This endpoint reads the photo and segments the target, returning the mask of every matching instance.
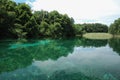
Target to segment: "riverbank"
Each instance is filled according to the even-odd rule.
[[[115,35],[112,37],[119,38],[120,38],[120,35]]]
[[[114,36],[108,33],[87,33],[83,35],[84,38],[93,39],[109,39],[113,37]]]

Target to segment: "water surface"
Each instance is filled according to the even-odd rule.
[[[120,80],[120,39],[100,40],[93,40],[81,38],[76,38],[74,39],[67,39],[53,40],[49,39],[37,40],[4,40],[0,41],[0,80]]]

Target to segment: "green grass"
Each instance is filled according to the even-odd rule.
[[[111,34],[107,33],[87,33],[82,36],[89,39],[109,39],[113,37]]]

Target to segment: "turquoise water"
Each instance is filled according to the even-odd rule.
[[[74,39],[61,39],[57,40],[53,39],[33,40],[1,40],[0,43],[0,80],[120,80],[120,39],[99,40],[93,40],[81,38],[76,38]]]

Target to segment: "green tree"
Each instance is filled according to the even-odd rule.
[[[62,16],[62,23],[61,24],[63,28],[63,36],[66,37],[70,37],[75,36],[75,34],[73,26],[74,26],[72,21],[74,21],[70,19],[72,18],[69,18],[67,14],[66,14]]]
[[[75,34],[78,35],[82,36],[85,32],[84,27],[82,24],[75,24],[74,26]]]
[[[24,3],[20,3],[16,4],[16,3],[10,0],[0,0],[0,31],[0,35],[3,39],[3,37],[9,38],[31,38],[48,37],[68,37],[75,36],[74,28],[73,27],[74,23],[74,19],[73,18],[69,18],[69,17],[66,13],[65,15],[61,14],[57,11],[52,11],[50,12],[42,10],[40,11],[34,11],[36,12],[32,13],[30,6]]]
[[[13,27],[15,21],[16,15],[16,13],[14,12],[16,5],[16,3],[9,0],[0,0],[0,34],[1,38],[10,37],[12,36],[11,31],[11,30]]]
[[[42,36],[46,36],[44,37],[49,36],[50,32],[49,31],[49,26],[47,22],[43,21],[42,21],[40,25],[40,35]]]
[[[112,35],[116,34],[119,35],[120,33],[120,18],[118,18],[118,19],[114,21],[114,23],[110,25],[109,29],[109,33],[114,34]]]
[[[92,24],[88,23],[89,24],[84,23],[86,24],[75,24],[74,27],[76,34],[77,35],[81,35],[85,33],[92,33],[96,32],[94,33],[98,32],[103,33],[107,33],[108,31],[108,26],[103,24],[97,23],[90,23]]]
[[[17,37],[19,38],[23,38],[24,37],[25,38],[28,33],[27,31],[29,31],[28,28],[28,24],[30,23],[32,15],[31,9],[30,8],[27,4],[23,3],[19,3],[16,8],[15,10],[16,12],[16,17],[15,24],[13,29],[16,29],[17,26],[17,30],[19,30],[19,34],[17,31],[18,34],[16,35],[21,35]],[[21,26],[18,27],[17,25],[16,27],[16,24]],[[29,26],[30,26],[30,25],[29,24]]]
[[[30,38],[39,38],[39,36],[40,30],[39,32],[40,28],[40,25],[38,24],[37,23],[33,15],[30,20],[25,24],[27,32],[27,37]]]

